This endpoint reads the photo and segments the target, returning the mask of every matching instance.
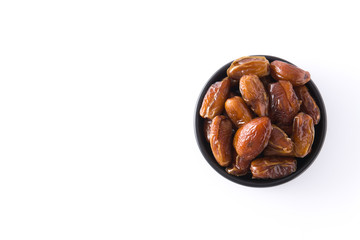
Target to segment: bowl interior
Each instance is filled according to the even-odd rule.
[[[199,114],[202,102],[203,99],[209,87],[214,83],[221,80],[227,76],[226,71],[232,62],[230,62],[221,68],[211,77],[202,90],[197,103],[195,113],[195,133],[198,145],[204,157],[208,162],[219,174],[232,181],[246,186],[257,187],[268,187],[278,185],[289,181],[300,175],[303,172],[311,165],[319,153],[323,145],[326,133],[326,113],[325,106],[320,93],[313,81],[311,80],[306,84],[307,88],[319,107],[321,115],[320,122],[315,127],[315,137],[311,152],[305,158],[297,158],[297,171],[286,177],[279,179],[271,179],[267,180],[259,179],[252,179],[250,174],[244,176],[238,177],[228,174],[225,170],[225,168],[218,165],[213,155],[209,144],[206,140],[204,135],[203,126],[204,120]],[[291,63],[278,57],[263,55],[256,55],[259,56],[265,56],[271,64],[272,61],[278,60]]]

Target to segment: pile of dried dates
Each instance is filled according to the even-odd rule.
[[[320,122],[320,112],[319,108],[305,85],[310,79],[310,73],[290,64],[279,60],[270,63],[264,56],[247,56],[235,60],[227,70],[227,77],[222,80],[211,85],[204,97],[200,111],[200,115],[204,118],[204,134],[211,147],[212,152],[219,165],[226,168],[226,173],[237,176],[242,176],[251,172],[253,179],[278,179],[289,175],[296,171],[297,165],[296,158],[304,158],[311,150],[315,133],[314,126]]]

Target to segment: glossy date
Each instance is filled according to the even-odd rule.
[[[270,65],[270,72],[272,77],[276,80],[283,80],[291,82],[293,86],[298,86],[306,84],[310,79],[310,73],[299,68],[295,66],[285,62],[276,60],[277,61],[273,61]]]
[[[225,103],[225,110],[230,119],[238,129],[240,127],[243,125],[248,122],[252,119],[251,113],[243,99],[239,96],[234,96],[234,97],[227,99]]]
[[[296,171],[297,163],[295,158],[287,157],[265,157],[263,158],[259,158],[251,162],[251,166],[250,169],[254,179],[276,179],[285,177]]]
[[[240,79],[243,75],[250,74],[254,74],[258,76],[259,77],[261,77],[269,75],[270,71],[270,66],[269,62],[265,57],[261,56],[245,56],[247,57],[242,57],[237,59],[233,61],[230,67],[228,68],[227,73],[228,77],[232,79]]]
[[[211,123],[210,130],[210,145],[214,156],[219,165],[224,167],[230,165],[232,158],[232,136],[233,134],[231,121],[224,116],[220,115],[214,118]]]
[[[312,145],[314,140],[315,133],[313,119],[309,115],[302,112],[301,112],[294,118],[293,127],[293,132],[292,139],[294,143],[294,152],[296,157],[304,158],[311,150]]]
[[[235,162],[238,167],[241,161],[244,165],[249,165],[250,161],[260,154],[268,144],[272,129],[270,119],[267,117],[260,117],[252,120],[236,131],[233,141],[233,145],[236,151],[239,156],[238,161]]]
[[[273,123],[287,126],[292,124],[293,119],[300,109],[301,100],[300,102],[296,96],[295,92],[291,83],[287,81],[278,81],[280,82],[273,83],[269,85],[270,103],[270,117]]]
[[[294,145],[292,141],[284,131],[277,126],[276,125],[272,125],[272,130],[268,145],[265,149],[264,151],[264,155],[267,156],[292,156],[293,148],[294,150]]]
[[[306,86],[297,86],[299,87],[295,87],[294,89],[298,97],[302,102],[300,107],[301,111],[302,111],[309,115],[313,118],[314,122],[315,125],[319,123],[320,119],[320,110],[318,106],[313,98],[310,94]]]
[[[233,160],[232,164],[228,167],[226,168],[226,172],[229,174],[236,176],[241,176],[246,175],[249,171],[250,166],[250,162],[251,161],[245,160],[238,155],[236,153],[233,158]]]
[[[221,114],[223,112],[224,108],[224,104],[228,96],[230,88],[230,82],[229,78],[224,78],[222,81],[212,84],[208,90],[203,100],[202,105],[200,111],[200,115],[204,118],[212,119],[216,116]]]
[[[269,100],[267,92],[265,90],[263,83],[262,83],[257,75],[245,75],[241,77],[239,87],[240,92],[244,100],[257,115],[261,117],[264,116],[268,116]]]

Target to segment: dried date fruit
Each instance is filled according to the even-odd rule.
[[[292,141],[287,135],[284,131],[275,125],[272,125],[272,130],[270,138],[268,144],[264,151],[264,155],[267,156],[287,156],[292,153],[294,146],[293,142]]]
[[[228,77],[232,78],[233,79],[240,79],[243,75],[250,74],[254,74],[260,77],[266,76],[269,75],[270,70],[269,66],[269,62],[265,57],[259,56],[245,56],[247,57],[242,57],[233,61],[230,67],[228,68],[227,73]]]
[[[287,81],[281,81],[274,83],[270,84],[269,88],[270,98],[270,116],[273,123],[286,126],[291,124],[295,115],[299,112],[300,108],[301,101],[299,101],[296,95],[291,83]]]
[[[251,166],[250,169],[252,173],[254,179],[278,179],[287,176],[296,171],[296,167],[297,163],[295,158],[287,157],[266,157],[262,158],[259,158],[251,162]]]
[[[244,100],[258,116],[267,116],[268,114],[269,103],[269,99],[266,91],[265,90],[264,86],[257,75],[245,75],[241,77],[239,87],[240,92]]]
[[[293,149],[293,144],[291,140],[284,131],[277,126],[273,124],[272,126],[272,130],[271,135],[269,140],[268,145],[269,146],[280,151],[283,151],[284,153],[288,153],[292,151]]]
[[[301,106],[300,107],[301,111],[302,111],[309,115],[313,118],[314,122],[315,126],[316,125],[319,123],[320,119],[320,110],[318,106],[315,101],[310,94],[306,86],[297,86],[299,87],[295,87],[294,89],[298,97],[302,102]]]
[[[241,176],[245,175],[249,172],[250,168],[250,162],[251,161],[242,159],[239,155],[236,154],[232,163],[229,167],[226,168],[226,172],[229,174],[236,176]]]
[[[232,157],[231,150],[232,152],[232,144],[231,146],[233,132],[232,125],[231,121],[224,116],[218,114],[212,121],[210,129],[210,145],[214,156],[219,165],[225,167],[231,163]]]
[[[285,62],[276,60],[277,61],[273,61],[270,65],[270,72],[272,77],[276,80],[283,80],[291,82],[293,86],[298,86],[306,84],[310,79],[310,73],[299,68],[295,66]]]
[[[267,117],[260,117],[252,120],[237,130],[234,137],[233,141],[233,145],[235,149],[237,154],[239,155],[236,159],[235,165],[239,169],[247,169],[249,166],[251,161],[262,152],[267,145],[271,134],[272,129],[270,119]]]
[[[237,130],[234,137],[233,145],[237,153],[240,157],[245,159],[250,160],[254,158],[263,151],[263,149],[267,146],[271,133],[272,129],[270,119],[267,117],[260,117],[252,120]]]
[[[293,132],[292,139],[294,143],[294,152],[296,157],[304,158],[311,150],[312,145],[314,140],[315,131],[314,129],[314,125],[312,117],[305,113],[301,112],[295,116],[293,123]]]
[[[226,100],[225,105],[225,110],[230,119],[238,129],[240,127],[243,125],[248,122],[252,119],[250,110],[248,108],[246,104],[242,98],[238,96],[236,96]]]
[[[240,158],[235,149],[236,148],[231,148],[233,149],[232,154],[232,163],[226,168],[226,172],[229,174],[236,176],[242,176],[247,174],[250,170],[250,166],[243,165],[239,158]],[[237,162],[241,163],[238,165],[240,166],[236,166],[236,162]]]
[[[210,142],[210,132],[212,120],[206,119],[204,119],[204,134],[207,141]]]
[[[208,90],[203,100],[202,105],[200,111],[200,115],[204,118],[212,119],[216,116],[222,113],[224,109],[224,104],[228,96],[230,87],[230,82],[229,78],[224,78],[222,81],[212,84]]]

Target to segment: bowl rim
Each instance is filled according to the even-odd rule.
[[[198,125],[199,121],[203,120],[199,113],[202,103],[203,98],[206,93],[208,88],[216,81],[213,80],[224,73],[233,61],[231,61],[220,68],[210,77],[203,87],[199,95],[195,108],[194,126],[196,142],[204,158],[214,170],[227,179],[238,184],[249,187],[271,187],[280,185],[290,181],[299,176],[309,168],[318,156],[323,146],[326,137],[327,127],[327,118],[325,105],[319,90],[312,79],[306,84],[313,97],[315,98],[321,112],[321,118],[319,124],[314,127],[321,125],[321,133],[319,141],[316,148],[311,150],[311,157],[304,165],[301,169],[297,169],[294,173],[283,178],[277,179],[269,179],[265,180],[261,179],[248,179],[228,174],[214,159],[213,155],[208,152],[199,138],[205,138],[203,131]],[[252,56],[263,56],[270,62],[277,60],[286,62],[295,66],[293,63],[275,56],[267,55],[249,55]],[[318,137],[315,130],[315,138]],[[296,157],[297,161],[302,161],[297,159]],[[315,93],[316,97],[314,97]]]

